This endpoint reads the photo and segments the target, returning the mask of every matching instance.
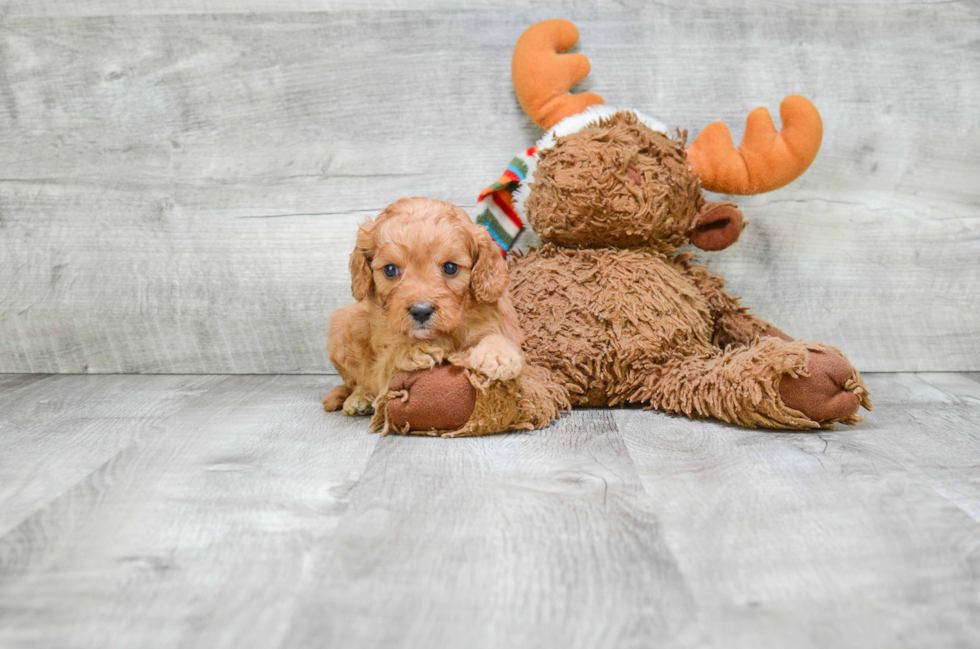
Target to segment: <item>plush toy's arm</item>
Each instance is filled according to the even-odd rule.
[[[723,348],[732,345],[747,345],[759,336],[768,336],[780,338],[788,341],[793,340],[777,328],[749,313],[749,308],[740,306],[740,298],[729,295],[724,289],[724,280],[719,276],[710,274],[705,266],[699,265],[687,266],[687,272],[708,302],[714,321],[713,345]]]

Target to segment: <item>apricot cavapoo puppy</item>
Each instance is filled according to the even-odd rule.
[[[361,225],[349,264],[356,303],[336,310],[331,317],[327,347],[328,355],[345,383],[324,396],[323,405],[328,412],[340,409],[348,416],[371,414],[377,397],[384,393],[398,372],[432,368],[448,359],[497,382],[516,378],[523,369],[520,328],[508,289],[509,278],[501,252],[486,229],[475,224],[462,209],[449,203],[423,198],[403,198],[384,209],[378,217]]]

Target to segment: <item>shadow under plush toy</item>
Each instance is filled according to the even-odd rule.
[[[610,406],[633,403],[694,418],[710,417],[747,427],[806,429],[856,423],[859,405],[871,409],[869,393],[859,374],[836,348],[794,339],[752,315],[724,290],[723,280],[678,251],[688,241],[703,250],[722,250],[737,241],[744,221],[734,202],[705,202],[701,189],[743,195],[767,192],[789,183],[805,171],[818,152],[823,128],[817,109],[804,97],[787,96],[781,104],[782,131],[778,133],[764,107],[750,113],[742,143],[735,149],[726,125],[713,122],[686,148],[686,132],[670,138],[664,125],[635,111],[611,109],[595,93],[568,94],[569,89],[589,73],[589,61],[581,54],[562,54],[578,41],[578,30],[569,21],[553,20],[535,24],[522,35],[513,51],[513,86],[526,113],[547,132],[537,145],[513,161],[499,181],[481,193],[478,222],[488,227],[506,254],[526,217],[545,244],[510,259],[511,293],[525,337],[524,351],[530,367],[544,368],[576,406]],[[463,379],[438,369],[399,378],[419,387],[389,406],[389,414],[410,427],[444,407],[432,394],[446,394]]]

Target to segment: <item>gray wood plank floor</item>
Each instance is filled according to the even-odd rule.
[[[577,410],[546,431],[461,440],[373,436],[365,421],[322,412],[318,399],[337,379],[331,376],[0,376],[0,647],[727,647],[976,647],[980,637],[980,375],[952,374],[869,374],[877,408],[859,427],[808,434],[752,431],[635,410]]]

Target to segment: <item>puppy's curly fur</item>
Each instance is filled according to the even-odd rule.
[[[345,382],[323,397],[323,405],[326,411],[342,410],[348,416],[370,414],[398,372],[431,368],[447,360],[494,381],[509,381],[519,376],[523,368],[522,337],[508,287],[509,279],[505,262],[487,230],[473,223],[465,211],[450,203],[423,198],[404,198],[385,208],[378,217],[363,224],[358,231],[356,246],[349,259],[353,293],[357,303],[336,310],[331,317],[327,347],[329,357]],[[421,305],[432,313],[421,320],[410,312]]]

